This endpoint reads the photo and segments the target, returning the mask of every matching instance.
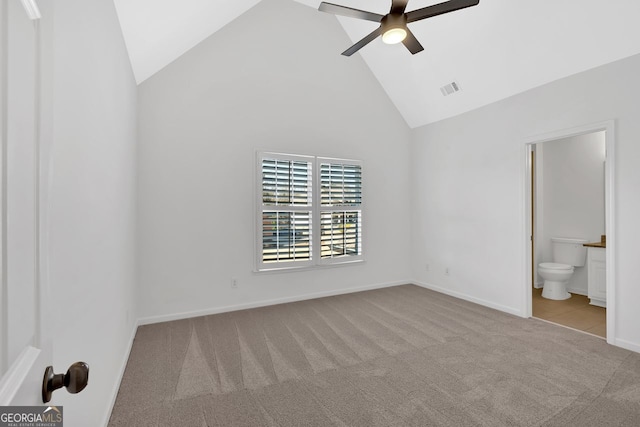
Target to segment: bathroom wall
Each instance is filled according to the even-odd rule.
[[[551,238],[556,237],[584,238],[590,241],[599,241],[601,235],[605,233],[605,189],[604,182],[605,136],[604,131],[537,144],[536,149],[537,153],[536,160],[537,183],[536,196],[537,202],[536,263],[552,261]],[[567,288],[572,293],[587,295],[587,267],[576,268]],[[536,283],[542,284],[543,280],[538,275]]]

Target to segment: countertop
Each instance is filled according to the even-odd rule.
[[[601,241],[600,242],[588,243],[582,245],[586,247],[602,248],[606,248],[606,235],[602,235],[601,237]]]
[[[602,248],[606,248],[606,242],[596,242],[592,243],[586,243],[582,245],[586,247]]]
[[[585,243],[581,246],[585,246],[589,248],[599,248],[606,249],[607,245],[607,236],[608,235],[604,234],[600,236],[600,240],[599,242],[591,243]]]

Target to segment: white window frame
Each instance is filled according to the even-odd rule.
[[[362,162],[358,160],[314,156],[262,151],[258,151],[256,155],[255,198],[256,207],[255,212],[255,271],[259,272],[278,271],[288,271],[349,264],[364,262],[364,201],[357,207],[321,207],[320,178],[320,163],[334,163],[360,166],[362,172],[363,171]],[[280,206],[274,206],[274,210],[311,212],[311,259],[306,261],[263,262],[263,210],[273,210],[263,206],[262,162],[264,158],[289,161],[302,161],[311,163],[312,183],[312,206],[295,205],[280,209]],[[322,211],[360,211],[360,255],[341,256],[334,258],[321,258],[320,232],[321,234],[320,217]],[[361,195],[364,200],[364,171],[362,173],[362,181]]]

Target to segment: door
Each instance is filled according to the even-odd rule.
[[[1,188],[1,269],[2,273],[1,322],[0,405],[43,405],[41,389],[45,368],[52,362],[52,348],[46,328],[51,326],[46,316],[46,254],[44,240],[45,186],[42,179],[43,151],[41,142],[43,73],[41,43],[46,37],[36,16],[37,9],[31,9],[31,17],[27,12],[30,1],[0,1],[0,132],[2,145],[0,166]]]

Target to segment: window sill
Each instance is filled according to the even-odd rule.
[[[323,264],[309,265],[297,267],[293,266],[256,269],[252,270],[254,274],[285,273],[295,272],[316,271],[325,269],[329,269],[337,267],[345,267],[355,265],[364,264],[366,261],[363,259],[359,259],[357,260],[353,260],[336,263]]]

